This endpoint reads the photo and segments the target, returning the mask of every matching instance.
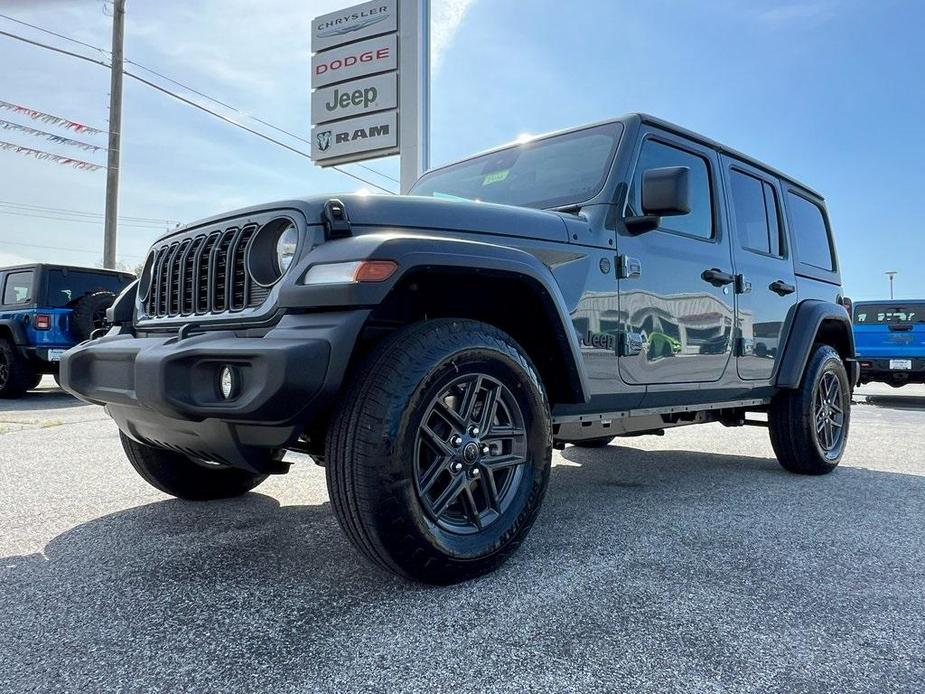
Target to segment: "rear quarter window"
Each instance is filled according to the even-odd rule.
[[[34,271],[30,271],[14,272],[8,274],[4,283],[3,290],[3,298],[2,303],[5,305],[15,305],[28,303],[33,299]]]
[[[790,190],[787,195],[790,218],[791,234],[797,249],[798,258],[800,262],[818,269],[831,272],[835,270],[835,263],[832,240],[823,209],[815,203]]]

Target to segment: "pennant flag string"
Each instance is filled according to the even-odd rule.
[[[93,163],[26,147],[3,141],[0,141],[0,150],[10,151],[34,158],[41,161],[50,161],[58,164],[71,166],[75,169],[89,171],[96,171],[104,168],[104,167]]]
[[[103,133],[103,130],[98,129],[60,117],[33,109],[0,100],[0,108],[27,116],[33,119],[77,132],[94,135]]]
[[[0,119],[0,129],[7,130],[15,130],[36,136],[42,137],[54,143],[78,147],[86,151],[98,152],[106,148],[84,142],[75,140],[44,131],[8,121]]]

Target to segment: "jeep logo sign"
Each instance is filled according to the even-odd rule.
[[[312,131],[312,159],[318,163],[333,159],[349,161],[352,155],[364,155],[360,158],[368,158],[370,152],[376,152],[375,156],[387,156],[395,153],[398,144],[397,115],[395,111],[358,117],[326,124],[316,125]]]
[[[393,72],[335,85],[315,90],[312,95],[312,122],[318,124],[349,117],[368,114],[389,109],[394,109],[397,105],[397,74]]]
[[[395,33],[387,36],[378,37],[316,54],[312,57],[312,88],[316,89],[320,87],[377,73],[395,70],[397,66],[397,41]]]

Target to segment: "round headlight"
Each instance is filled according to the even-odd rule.
[[[284,274],[288,269],[295,257],[298,240],[298,233],[296,228],[291,224],[281,232],[277,240],[276,249],[277,264],[280,275]]]

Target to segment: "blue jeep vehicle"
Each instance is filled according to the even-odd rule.
[[[857,356],[860,363],[860,384],[879,381],[898,388],[908,383],[925,383],[925,300],[906,301],[858,302],[854,308],[854,330]]]
[[[60,357],[66,350],[87,339],[95,329],[103,326],[106,310],[116,297],[134,278],[131,274],[112,271],[43,264],[0,268],[0,398],[18,397],[37,386],[43,374],[57,374]]]

